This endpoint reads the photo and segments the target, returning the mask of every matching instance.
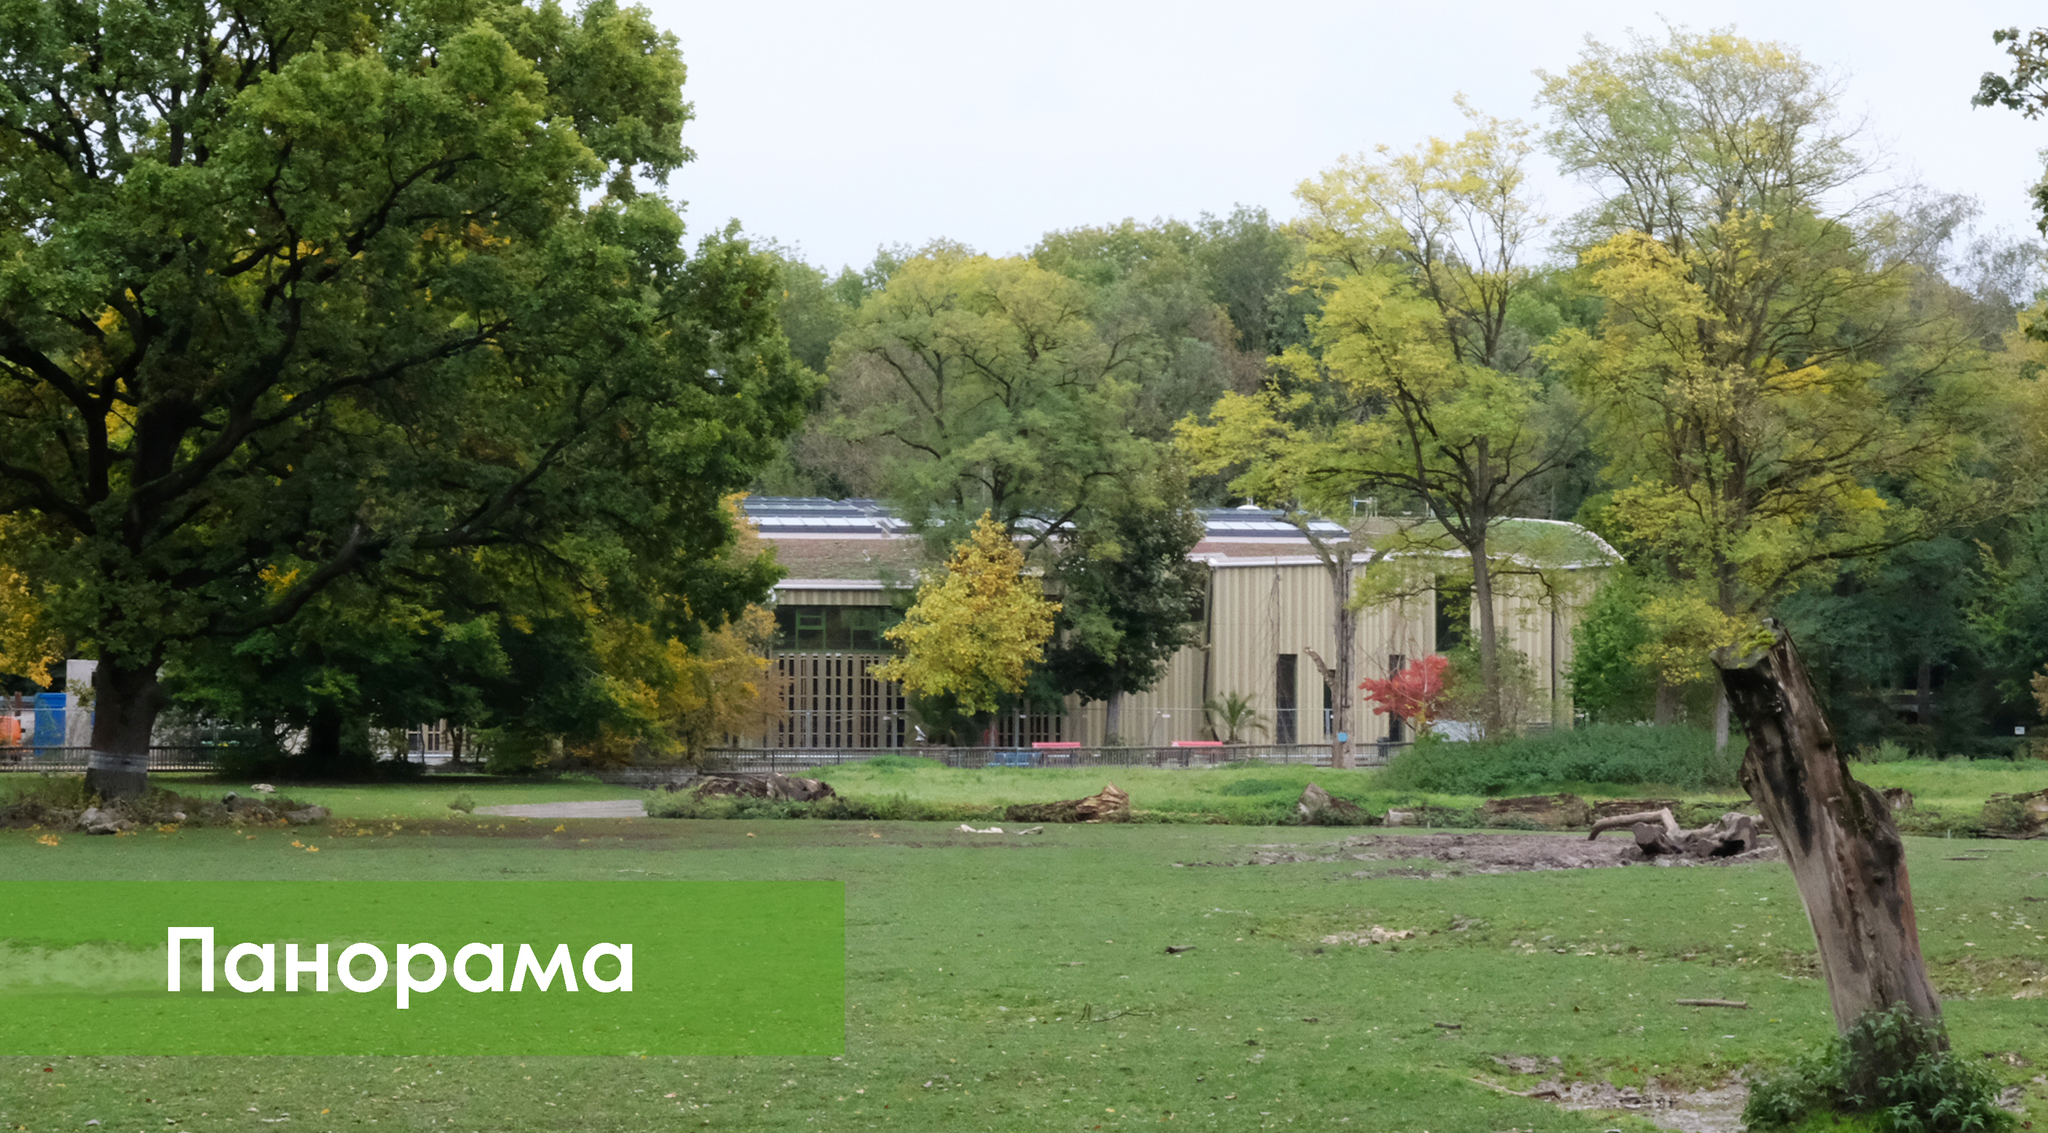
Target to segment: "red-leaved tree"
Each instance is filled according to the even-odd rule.
[[[1446,697],[1445,676],[1450,664],[1448,657],[1433,653],[1394,673],[1384,680],[1365,679],[1359,686],[1373,703],[1375,715],[1393,713],[1408,720],[1418,735],[1425,731],[1430,721],[1436,717]]]

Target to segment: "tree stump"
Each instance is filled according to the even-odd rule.
[[[1307,824],[1361,826],[1370,824],[1372,818],[1366,810],[1349,800],[1333,797],[1312,781],[1305,788],[1297,802],[1297,811]]]
[[[1853,779],[1818,703],[1805,668],[1786,632],[1772,621],[1768,646],[1741,657],[1726,648],[1715,653],[1724,688],[1750,740],[1739,772],[1741,781],[1781,842],[1815,935],[1837,1025],[1844,1034],[1864,1015],[1900,1006],[1938,1028],[1942,1012],[1922,956],[1902,843],[1888,803],[1878,791]]]

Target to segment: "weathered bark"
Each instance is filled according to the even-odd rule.
[[[1659,824],[1675,839],[1681,836],[1683,832],[1672,813],[1667,807],[1652,811],[1612,816],[1600,819],[1593,824],[1589,833],[1589,840],[1596,839],[1603,832],[1616,829],[1631,828],[1646,824]]]
[[[1123,702],[1122,692],[1112,690],[1105,700],[1104,731],[1105,743],[1122,742],[1126,740],[1121,730],[1122,725],[1121,721]]]
[[[1773,643],[1760,653],[1739,657],[1724,649],[1715,655],[1730,704],[1744,725],[1750,743],[1741,766],[1741,781],[1781,842],[1815,934],[1838,1029],[1845,1032],[1863,1015],[1900,1006],[1937,1028],[1942,1014],[1922,956],[1902,843],[1888,805],[1878,791],[1853,779],[1818,703],[1806,671],[1788,634],[1772,623]]]
[[[1337,666],[1329,665],[1314,649],[1304,648],[1306,654],[1316,666],[1331,697],[1331,767],[1339,769],[1355,768],[1354,739],[1349,735],[1351,702],[1351,651],[1339,648]],[[1349,633],[1353,615],[1348,611],[1341,611],[1338,620],[1339,634]]]
[[[1101,793],[1082,799],[1036,804],[1013,804],[1005,810],[1005,820],[1012,822],[1078,822],[1087,823],[1127,820],[1130,812],[1129,796],[1110,782]]]
[[[1499,739],[1504,734],[1504,717],[1498,635],[1494,606],[1494,591],[1487,538],[1491,516],[1475,507],[1472,522],[1473,536],[1468,548],[1474,576],[1472,602],[1477,620],[1482,688],[1481,723],[1488,739]],[[1481,478],[1486,475],[1488,448],[1483,438],[1477,447]]]
[[[1678,720],[1680,704],[1680,689],[1660,676],[1656,687],[1653,712],[1653,722],[1660,727],[1675,724]]]
[[[1712,719],[1714,742],[1714,749],[1717,755],[1725,750],[1730,738],[1730,713],[1731,709],[1725,689],[1717,687]]]
[[[1357,685],[1355,664],[1356,646],[1356,614],[1351,604],[1354,597],[1356,565],[1354,546],[1348,538],[1342,544],[1327,545],[1304,524],[1301,528],[1324,567],[1334,601],[1333,628],[1335,647],[1332,660],[1327,663],[1314,649],[1304,648],[1330,693],[1332,768],[1346,769],[1355,768],[1355,740],[1352,736],[1351,719]]]
[[[1759,839],[1755,822],[1748,815],[1729,811],[1714,825],[1690,831],[1682,829],[1669,808],[1664,807],[1655,810],[1607,816],[1594,822],[1589,833],[1589,841],[1610,830],[1626,828],[1631,830],[1637,845],[1647,855],[1670,854],[1701,858],[1734,856],[1757,847]]]
[[[107,800],[138,797],[147,791],[149,747],[156,721],[166,702],[155,666],[141,667],[104,660],[95,668],[91,746],[85,782],[87,791]]]

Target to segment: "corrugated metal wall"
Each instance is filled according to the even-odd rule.
[[[1268,729],[1260,737],[1271,740],[1275,733],[1277,656],[1296,654],[1297,738],[1304,744],[1328,740],[1323,714],[1323,681],[1308,653],[1312,649],[1327,662],[1334,663],[1336,638],[1332,619],[1337,603],[1329,572],[1320,564],[1229,565],[1216,568],[1212,626],[1211,697],[1240,692],[1251,695]],[[1413,659],[1432,647],[1433,607],[1427,598],[1402,600],[1356,613],[1354,652],[1357,679],[1385,677],[1391,654]],[[1370,708],[1355,698],[1352,724],[1354,743],[1369,743],[1387,734],[1387,718],[1372,716]]]
[[[1327,742],[1321,676],[1308,652],[1333,660],[1335,639],[1332,616],[1337,600],[1327,571],[1319,563],[1239,562],[1220,564],[1213,570],[1207,644],[1181,650],[1153,690],[1124,698],[1119,728],[1125,739],[1142,746],[1209,738],[1203,702],[1232,693],[1249,694],[1266,727],[1254,738],[1275,740],[1276,660],[1282,654],[1296,655],[1296,739],[1303,744]],[[1552,702],[1558,726],[1568,726],[1572,711],[1564,680],[1571,658],[1571,635],[1606,568],[1571,571],[1560,585],[1545,591],[1527,580],[1506,577],[1497,584],[1495,608],[1502,639],[1529,659],[1542,699]],[[1357,679],[1384,678],[1393,655],[1412,661],[1436,650],[1434,600],[1428,592],[1356,614],[1355,658]],[[1069,697],[1063,738],[1097,745],[1106,738],[1106,706]],[[799,590],[780,591],[779,601],[792,605],[887,605],[890,597],[879,590]],[[1361,696],[1353,701],[1353,742],[1366,745],[1389,734],[1387,717],[1373,714]],[[814,744],[861,725],[837,715],[852,705],[824,694],[815,712],[833,723],[805,738]],[[828,684],[810,686],[821,694],[833,687]]]
[[[779,587],[776,592],[777,605],[802,606],[888,606],[892,604],[892,595],[887,591],[879,589],[820,589]]]

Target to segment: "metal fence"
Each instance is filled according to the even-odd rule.
[[[881,756],[910,756],[932,760],[953,768],[1083,768],[1137,766],[1196,769],[1247,761],[1281,765],[1330,766],[1330,745],[1237,744],[1218,747],[1144,747],[1047,749],[1019,748],[911,748],[895,751],[852,749],[717,749],[707,753],[705,770],[756,773],[802,771],[863,763]],[[1392,754],[1409,746],[1405,743],[1372,743],[1353,749],[1358,766],[1382,766]]]
[[[81,772],[87,769],[92,748],[54,746],[24,747],[0,747],[0,772]],[[212,771],[218,768],[217,758],[223,750],[218,746],[151,746],[148,768],[151,772],[193,771]]]

